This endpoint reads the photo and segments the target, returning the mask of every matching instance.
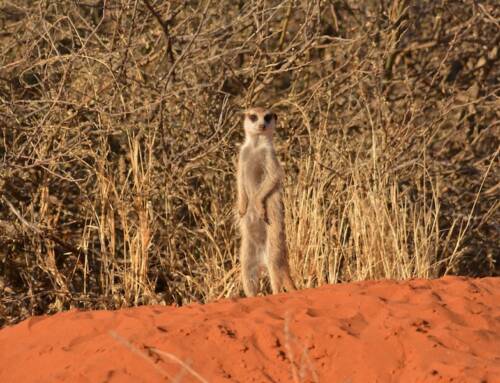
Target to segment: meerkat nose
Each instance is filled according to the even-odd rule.
[[[261,123],[263,124],[259,124],[259,128],[261,131],[265,130],[265,124]]]

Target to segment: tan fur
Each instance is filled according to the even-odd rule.
[[[276,122],[276,115],[271,111],[260,108],[252,108],[245,111],[244,127],[245,131],[245,141],[240,150],[237,172],[237,182],[238,194],[237,209],[240,219],[241,241],[240,258],[242,266],[242,279],[245,296],[254,296],[258,293],[260,269],[266,268],[269,274],[273,293],[279,293],[284,286],[287,291],[296,290],[290,275],[286,242],[282,193],[283,170],[276,156],[272,138]],[[257,120],[252,122],[251,117]]]

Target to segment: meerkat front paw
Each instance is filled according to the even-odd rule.
[[[237,208],[239,216],[242,217],[246,214],[248,205],[248,199],[245,194],[240,194],[237,201]]]
[[[246,214],[247,210],[247,206],[245,205],[240,205],[238,208],[238,212],[240,217],[242,217]]]
[[[257,202],[255,205],[255,207],[258,217],[267,223],[268,223],[267,214],[265,206],[266,205],[262,202]]]

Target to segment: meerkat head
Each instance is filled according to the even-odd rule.
[[[277,119],[277,115],[272,111],[264,108],[255,107],[247,109],[244,113],[244,129],[246,134],[250,136],[255,136],[262,135],[271,136],[274,132]]]

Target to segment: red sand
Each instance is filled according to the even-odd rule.
[[[248,299],[224,300],[204,305],[195,304],[180,308],[157,306],[148,306],[117,311],[67,312],[48,317],[34,317],[14,326],[0,330],[0,382],[204,382],[500,382],[500,278],[472,279],[448,277],[436,281],[414,280],[405,282],[381,281],[328,286],[286,294]]]

